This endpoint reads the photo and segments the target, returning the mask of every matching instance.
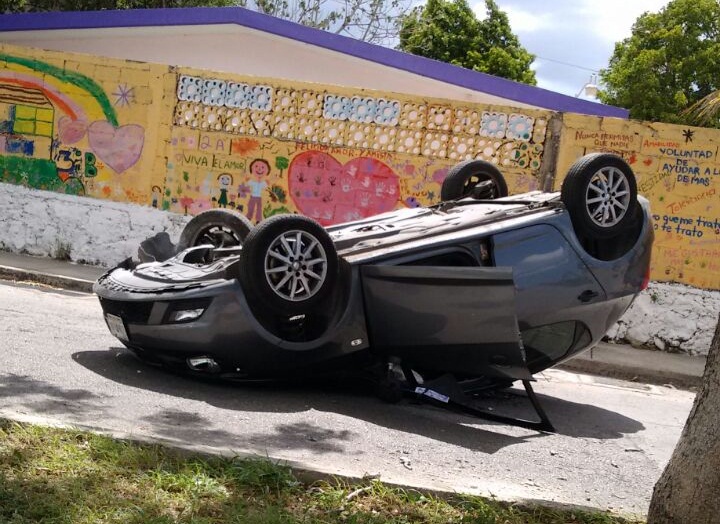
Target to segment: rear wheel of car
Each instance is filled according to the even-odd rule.
[[[467,160],[456,165],[451,169],[441,185],[441,198],[443,202],[476,195],[477,189],[482,189],[482,194],[477,196],[484,198],[500,198],[508,195],[508,188],[503,176],[495,165],[489,162],[481,160]],[[492,182],[486,188],[482,188],[483,182]]]
[[[561,198],[570,215],[578,235],[599,238],[609,238],[622,233],[637,221],[637,190],[635,177],[632,170],[624,160],[616,155],[605,153],[593,153],[578,159],[570,168],[561,188]]]
[[[336,286],[339,263],[334,243],[324,228],[311,218],[295,215],[276,215],[262,222],[249,234],[244,243],[240,269],[240,279],[249,301],[256,299],[278,313],[292,315],[312,313],[328,296]]]
[[[241,246],[252,228],[252,223],[243,215],[233,211],[224,209],[211,209],[203,212],[192,218],[182,231],[178,245],[178,252],[191,247],[208,244],[217,248]]]

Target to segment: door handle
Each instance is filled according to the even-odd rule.
[[[588,302],[595,298],[599,296],[599,293],[593,290],[588,289],[584,291],[578,296],[578,300],[584,303]]]

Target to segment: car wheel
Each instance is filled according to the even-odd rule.
[[[489,162],[481,160],[468,160],[454,166],[443,181],[441,189],[441,201],[448,201],[475,195],[477,187],[480,190],[483,182],[492,182],[484,185],[481,198],[500,198],[508,195],[508,189],[505,179],[496,166]]]
[[[610,238],[621,233],[634,223],[637,218],[637,189],[635,177],[632,170],[624,160],[616,155],[604,153],[593,153],[578,159],[570,168],[561,188],[561,198],[570,215],[578,235],[600,238]]]
[[[201,213],[191,219],[182,231],[177,250],[179,252],[191,247],[207,244],[210,244],[217,248],[241,246],[252,228],[252,224],[244,215],[225,209],[211,209]]]
[[[240,279],[249,301],[256,299],[277,312],[290,315],[311,313],[316,306],[324,301],[336,285],[339,263],[334,243],[324,228],[311,218],[295,215],[276,215],[262,222],[249,234],[244,243],[240,269]]]

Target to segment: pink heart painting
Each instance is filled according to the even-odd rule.
[[[66,144],[73,144],[81,140],[84,136],[87,130],[88,124],[86,120],[74,120],[67,116],[62,116],[58,122],[58,133],[61,143]]]
[[[116,127],[106,121],[95,121],[88,127],[88,135],[89,143],[93,151],[98,158],[117,173],[121,173],[135,164],[140,158],[144,142],[144,130],[140,125],[132,124]]]
[[[288,183],[291,197],[300,212],[317,220],[322,224],[326,225],[358,219],[394,209],[400,197],[398,177],[389,166],[374,158],[360,157],[352,159],[343,165],[331,155],[320,151],[306,151],[293,158],[288,170]]]

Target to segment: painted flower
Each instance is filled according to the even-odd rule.
[[[246,184],[242,184],[238,186],[238,197],[239,199],[243,199],[247,197],[250,193],[250,188]]]

